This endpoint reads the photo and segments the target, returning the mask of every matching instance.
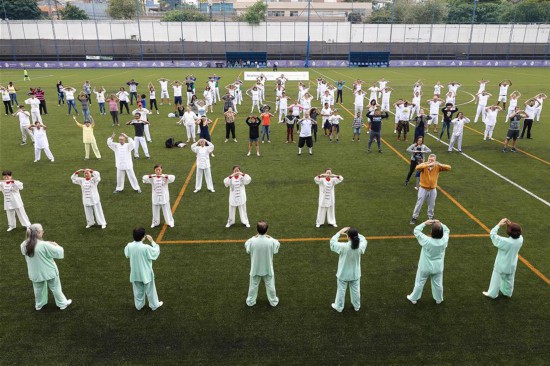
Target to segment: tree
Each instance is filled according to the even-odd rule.
[[[361,14],[358,12],[353,11],[348,14],[347,19],[350,22],[355,24],[360,23],[361,23],[362,19]]]
[[[0,0],[3,1],[3,6],[0,10],[0,19],[21,20],[30,20],[41,19],[42,15],[36,0]]]
[[[136,0],[110,0],[108,7],[107,12],[110,17],[114,19],[133,19],[136,15]],[[142,11],[141,6],[138,8],[141,14]]]
[[[69,3],[68,2],[64,9],[60,11],[61,15],[64,20],[88,20],[89,18],[86,12],[83,10]]]
[[[550,2],[537,0],[524,0],[506,9],[504,13],[501,16],[501,21],[506,22],[518,22],[533,23],[537,22],[546,23],[550,22]]]
[[[248,22],[251,25],[257,25],[261,22],[266,20],[267,6],[264,1],[259,0],[253,5],[248,8],[246,12],[241,15],[237,18],[240,21]]]
[[[430,0],[410,6],[408,10],[404,12],[403,23],[412,24],[443,23],[447,20],[448,12],[447,6],[445,2],[441,0]]]
[[[209,17],[205,14],[201,13],[196,7],[190,4],[184,4],[182,10],[173,10],[168,12],[163,16],[162,21],[169,22],[202,22],[209,21]]]

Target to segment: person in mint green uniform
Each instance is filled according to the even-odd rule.
[[[44,232],[43,227],[37,223],[29,226],[26,236],[27,238],[21,245],[21,251],[24,256],[27,263],[29,279],[32,281],[35,295],[35,310],[41,310],[48,301],[48,294],[47,289],[49,288],[53,295],[57,306],[63,311],[73,302],[63,294],[57,266],[54,259],[64,259],[64,249],[55,242],[47,241],[42,241]]]
[[[450,230],[447,226],[437,220],[428,220],[414,228],[414,234],[422,248],[420,254],[413,292],[409,295],[407,295],[407,299],[414,304],[420,299],[425,283],[429,277],[431,281],[432,295],[437,305],[443,301],[443,277],[445,250],[448,244]],[[432,225],[431,236],[425,235],[422,231],[426,225]]]
[[[263,278],[266,288],[267,297],[271,306],[274,307],[278,305],[279,299],[276,295],[275,282],[273,264],[273,255],[278,253],[280,245],[279,241],[266,234],[268,229],[268,224],[264,220],[257,223],[257,235],[251,238],[245,243],[246,254],[250,254],[251,262],[250,279],[248,295],[246,301],[247,306],[254,306],[256,302],[259,284]]]
[[[365,252],[367,245],[367,241],[363,235],[359,234],[356,228],[345,227],[333,236],[330,241],[330,249],[339,255],[338,268],[336,275],[337,279],[337,290],[335,302],[331,304],[332,308],[341,313],[344,308],[346,291],[349,284],[350,290],[351,303],[354,307],[355,311],[359,311],[360,307],[360,289],[361,267],[361,255]],[[346,234],[348,239],[348,242],[339,242],[340,236]]]
[[[134,242],[128,243],[124,250],[125,256],[130,259],[130,281],[133,287],[134,299],[136,309],[141,310],[145,305],[145,297],[146,295],[150,307],[153,311],[162,306],[163,302],[158,299],[154,278],[154,274],[152,266],[152,261],[157,259],[160,254],[160,247],[156,244],[151,236],[145,234],[145,229],[140,227],[133,230]],[[144,239],[147,239],[151,245],[144,244]]]
[[[514,281],[518,258],[518,254],[523,242],[522,230],[520,225],[511,221],[504,217],[490,232],[490,237],[494,246],[498,248],[491,279],[489,289],[482,294],[493,299],[498,297],[500,291],[505,297],[511,297],[514,289]],[[503,237],[498,235],[499,227],[506,225],[506,233],[509,237]]]

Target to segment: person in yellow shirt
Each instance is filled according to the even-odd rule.
[[[92,117],[90,115],[90,120],[85,119],[84,124],[78,122],[75,116],[72,117],[74,121],[78,127],[82,128],[83,134],[83,141],[85,149],[85,160],[89,160],[90,150],[90,146],[91,146],[95,156],[99,160],[101,159],[101,155],[98,148],[95,138],[94,133],[95,122],[94,122]]]
[[[411,226],[415,224],[425,200],[428,200],[428,219],[433,221],[434,215],[435,202],[437,195],[437,183],[440,171],[447,171],[451,170],[451,166],[437,162],[435,153],[428,156],[428,162],[417,165],[415,170],[420,171],[420,188],[419,188],[417,201],[410,222]]]

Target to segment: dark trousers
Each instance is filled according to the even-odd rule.
[[[120,114],[124,113],[123,112],[123,107],[125,107],[128,115],[129,113],[130,115],[128,103],[127,101],[119,101],[119,106]]]
[[[368,150],[372,149],[371,148],[372,143],[376,138],[378,149],[379,150],[381,150],[381,133],[379,132],[375,132],[371,130],[369,136],[368,146]]]
[[[13,114],[13,110],[11,104],[11,100],[7,100],[9,101],[3,101],[5,109],[5,114]]]
[[[312,127],[312,132],[314,137],[314,141],[317,142],[317,138],[318,126],[317,124],[313,124]]]
[[[293,139],[294,133],[294,124],[287,124],[287,141],[294,141],[294,137]]]
[[[46,101],[44,100],[40,100],[39,111],[40,109],[40,114],[47,114]]]
[[[150,109],[152,112],[153,108],[154,107],[158,112],[158,108],[157,104],[156,99],[150,99]]]
[[[340,103],[343,103],[343,90],[337,90],[337,94],[336,98],[335,103],[338,103],[338,100],[340,100]]]
[[[410,169],[407,176],[406,181],[407,182],[409,181],[412,175],[415,171],[416,170],[417,162],[416,160],[411,160],[410,163]]]
[[[130,104],[133,105],[133,101],[135,97],[137,103],[138,100],[138,97],[137,92],[131,92],[129,93],[130,95]]]
[[[533,124],[533,120],[531,119],[526,119],[524,120],[523,129],[521,133],[520,138],[523,138],[526,130],[527,130],[527,138],[531,138],[531,129]]]
[[[445,121],[444,119],[442,126],[442,127],[439,138],[441,139],[445,131],[446,129],[447,131],[447,136],[449,140],[450,138],[450,121]]]
[[[118,111],[110,111],[110,112],[112,119],[114,125],[118,125],[119,124],[118,115]]]
[[[233,139],[235,139],[235,123],[226,123],[226,139],[229,139],[230,133],[231,133]]]

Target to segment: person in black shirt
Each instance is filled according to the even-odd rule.
[[[441,131],[441,132],[439,137],[440,141],[445,131],[446,130],[447,130],[447,134],[449,141],[450,139],[450,132],[451,122],[453,118],[454,113],[458,112],[458,108],[452,105],[454,104],[451,103],[447,103],[445,107],[445,108],[442,109],[443,119],[443,123]]]
[[[317,122],[317,118],[319,114],[316,108],[314,107],[309,110],[309,114],[310,118],[311,119],[315,122],[312,126],[312,133],[314,137],[314,141],[317,142],[317,135],[318,129]]]
[[[381,145],[381,131],[382,119],[388,118],[388,112],[386,111],[381,112],[378,108],[374,111],[369,111],[366,116],[370,121],[370,132],[369,137],[368,148],[367,152],[370,153],[371,145],[374,139],[377,139],[378,152],[382,154]]]
[[[258,142],[259,138],[259,132],[260,122],[259,118],[253,115],[251,115],[246,119],[245,123],[249,126],[249,138],[248,151],[247,156],[250,156],[252,147],[252,144],[255,143],[256,147],[256,152],[257,156],[260,156],[259,150],[259,146]]]
[[[432,117],[425,114],[425,113],[424,109],[420,109],[419,113],[415,118],[415,130],[414,141],[416,141],[419,136],[423,137],[424,139],[425,133],[425,128],[427,125],[428,121],[432,119]]]
[[[139,154],[138,150],[140,145],[141,145],[145,155],[148,160],[150,157],[146,141],[144,135],[144,128],[146,124],[149,124],[149,122],[141,119],[141,113],[134,113],[134,119],[126,123],[126,125],[133,125],[135,133],[134,142],[135,140],[134,155],[134,159],[139,159]]]

